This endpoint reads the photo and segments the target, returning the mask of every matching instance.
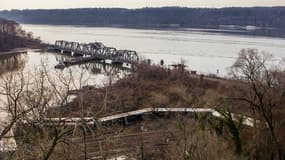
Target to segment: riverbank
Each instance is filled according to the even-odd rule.
[[[104,87],[99,88],[93,87],[85,87],[77,92],[77,97],[70,103],[64,107],[51,110],[50,115],[61,117],[94,117],[95,120],[98,117],[108,116],[116,114],[122,115],[122,113],[152,107],[158,107],[181,108],[187,107],[206,108],[210,107],[216,109],[228,111],[235,114],[253,116],[251,108],[243,102],[235,99],[239,91],[245,89],[248,93],[247,83],[237,80],[216,79],[199,75],[194,75],[182,68],[167,69],[160,66],[142,64],[137,67],[136,72]],[[204,116],[198,115],[194,123],[198,126],[193,127],[193,123],[177,124],[175,125],[182,125],[187,130],[192,127],[193,131],[190,135],[196,137],[196,134],[203,134],[206,132],[200,132],[201,127],[208,131],[214,129],[218,135],[212,134],[210,135],[220,137],[219,141],[226,144],[227,157],[234,153],[234,146],[236,142],[232,142],[230,128],[239,132],[238,138],[240,139],[238,143],[242,143],[242,147],[245,151],[244,155],[248,154],[247,152],[256,147],[250,148],[253,143],[264,143],[258,139],[253,138],[254,136],[266,136],[265,127],[261,129],[261,135],[253,132],[260,127],[252,125],[253,128],[244,126],[239,126],[239,120],[233,122],[225,113],[225,122],[219,122],[212,119],[201,123],[200,119]],[[284,121],[285,110],[281,108],[277,108],[273,110],[273,117],[278,121]],[[153,117],[151,118],[142,118],[141,124],[146,125],[157,125],[159,122],[158,118]],[[176,115],[170,122],[168,115],[167,118],[160,121],[161,122],[175,123],[184,118]],[[285,126],[281,124],[276,132],[280,135],[285,132]],[[177,126],[167,126],[162,132],[174,131]],[[181,138],[185,136],[189,138],[188,135],[183,135],[183,129],[181,134],[173,133],[171,134]],[[282,136],[278,136],[280,140],[280,146],[284,145]],[[254,115],[257,120],[263,118]],[[122,128],[122,130],[127,130],[128,126]],[[175,143],[183,142],[176,139]],[[212,143],[210,139],[206,143]],[[219,145],[215,141],[213,145]],[[198,140],[204,141],[205,139],[202,138]],[[154,146],[150,149],[156,149]],[[135,136],[139,137],[139,133]]]
[[[151,107],[174,107],[178,108],[191,107],[209,107],[216,106],[216,100],[226,95],[234,83],[241,83],[234,80],[229,80],[216,77],[211,77],[203,75],[197,75],[196,73],[192,73],[179,65],[180,67],[171,69],[160,66],[140,64],[136,67],[136,71],[129,75],[104,87],[98,88],[91,86],[86,86],[79,90],[70,92],[78,97],[73,100],[73,101],[63,108],[58,108],[63,117],[79,117],[83,115],[87,117],[91,115],[89,113],[95,112],[105,106],[101,113],[102,116],[106,116],[122,112],[126,112]],[[85,106],[86,112],[82,113],[81,111],[81,106]],[[242,110],[243,114],[248,115],[249,110]],[[235,111],[241,112],[241,108]],[[55,112],[58,112],[57,108]]]
[[[31,52],[38,52],[42,51],[42,49],[38,49],[24,48],[17,48],[7,51],[0,51],[0,59],[7,58],[11,56],[13,56],[24,53]]]
[[[52,84],[44,88],[36,83],[32,83],[35,89],[31,88],[30,94],[36,97],[31,99],[29,94],[23,91],[21,102],[36,106],[41,115],[38,120],[36,117],[33,121],[20,121],[15,132],[18,148],[17,153],[28,152],[37,153],[40,145],[47,144],[48,148],[50,143],[62,140],[51,137],[60,134],[68,134],[63,138],[71,142],[67,150],[73,149],[77,156],[92,158],[97,155],[105,157],[122,156],[117,154],[155,154],[156,160],[165,154],[156,155],[162,150],[172,150],[173,154],[167,155],[167,157],[182,157],[183,146],[198,146],[193,154],[207,156],[215,152],[212,146],[225,145],[223,149],[224,157],[233,156],[237,158],[235,148],[244,150],[242,156],[252,157],[251,151],[255,151],[253,144],[265,143],[261,137],[268,138],[268,128],[262,117],[252,114],[250,106],[245,103],[234,99],[240,94],[248,93],[250,89],[245,81],[237,80],[231,80],[215,78],[196,74],[181,64],[175,65],[170,68],[159,65],[151,65],[145,61],[135,66],[136,70],[131,74],[126,74],[118,79],[117,73],[109,75],[104,81],[104,85],[100,87],[90,85],[71,93],[77,96],[69,103],[67,94],[71,87],[64,88],[60,86],[54,90],[55,84],[62,83],[67,84],[73,80],[52,78],[60,77],[53,73],[51,77],[41,78]],[[184,112],[177,114],[168,114],[154,113],[149,116],[131,116],[142,108],[147,109],[152,108],[172,108],[170,110],[180,110],[186,108],[218,109],[225,112],[220,112],[224,118],[214,119],[198,114],[190,117]],[[260,121],[261,126],[250,125],[251,127],[239,124],[239,118],[234,117],[234,122],[227,112],[231,112],[237,115],[246,115]],[[138,139],[144,134],[150,133],[160,128],[159,140],[145,139],[140,143],[129,144],[129,138]],[[124,125],[110,121],[106,124],[94,123],[90,124],[89,119],[102,121],[111,117],[119,117],[123,115],[131,115],[126,119],[122,118],[117,121],[127,121]],[[277,121],[284,121],[284,112],[281,101],[280,108],[274,109],[272,114]],[[63,158],[62,149],[67,148],[64,144],[58,143],[53,154],[57,159]],[[285,132],[282,124],[275,129],[281,146],[284,139],[281,135]],[[58,98],[59,102],[52,106],[46,105],[43,113],[40,107],[48,103],[52,98]],[[125,149],[130,149],[127,145],[136,149],[126,152],[119,152]],[[137,118],[141,119],[129,125],[128,120],[133,120]],[[179,151],[175,150],[178,143],[183,144]],[[274,98],[281,90],[274,89]],[[72,123],[73,118],[83,123]],[[221,155],[217,153],[214,159],[220,159]],[[272,145],[266,143],[263,149]],[[148,151],[140,145],[148,146]],[[265,153],[260,149],[257,154]],[[207,152],[202,149],[208,146]],[[90,79],[96,81],[96,76]],[[83,117],[90,117],[86,121]],[[80,141],[72,141],[77,138]],[[254,132],[258,129],[258,134]],[[30,146],[27,151],[26,146]],[[42,94],[36,94],[46,92]]]
[[[220,103],[235,94],[236,88],[241,88],[246,87],[247,84],[241,80],[229,79],[218,77],[214,75],[207,75],[192,73],[186,69],[184,65],[174,65],[177,66],[172,68],[156,65],[149,65],[145,63],[137,64],[135,71],[116,81],[109,79],[110,83],[102,87],[86,86],[78,90],[69,91],[71,95],[75,95],[76,97],[72,102],[61,108],[54,108],[50,111],[57,113],[53,115],[59,115],[65,117],[92,117],[94,113],[100,110],[100,114],[96,116],[107,116],[119,113],[147,108],[158,107],[184,108],[186,107],[219,109],[220,108],[228,110],[233,113],[247,116],[251,116],[251,109],[244,105],[244,103],[231,101],[234,105],[223,106]],[[277,110],[281,115],[285,114],[285,110]],[[82,112],[82,107],[86,110]]]

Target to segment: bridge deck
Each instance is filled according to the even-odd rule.
[[[93,117],[85,117],[81,118],[77,117],[71,118],[50,118],[46,119],[46,121],[45,125],[54,125],[60,123],[58,124],[71,125],[75,125],[79,123],[83,123],[83,122],[89,125],[94,125],[97,123],[105,123],[113,121],[122,120],[127,120],[124,118],[127,118],[135,116],[145,115],[155,113],[168,113],[166,112],[173,113],[196,113],[209,114],[214,117],[220,118],[224,117],[218,112],[213,109],[209,108],[146,108],[144,109],[136,110],[134,111],[117,114],[96,119]],[[237,121],[238,117],[243,117],[243,124],[252,127],[254,126],[254,119],[249,117],[238,115],[232,114],[233,119]]]

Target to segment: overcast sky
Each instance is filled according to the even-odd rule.
[[[171,6],[175,6],[196,7],[210,7],[210,8],[214,7],[221,8],[219,7],[240,6],[246,7],[255,6],[285,6],[285,0],[0,0],[0,10],[9,9],[36,9],[59,8],[77,8],[100,7],[111,7],[134,8],[150,7]]]

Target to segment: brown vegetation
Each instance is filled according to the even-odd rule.
[[[62,115],[71,116],[69,115],[77,116],[79,103],[84,103],[85,109],[87,109],[85,116],[92,116],[92,111],[96,111],[101,110],[102,112],[101,116],[108,114],[108,115],[120,112],[130,111],[143,108],[154,107],[211,107],[203,105],[206,104],[201,101],[204,94],[206,94],[206,90],[215,90],[218,86],[218,82],[210,80],[201,81],[196,76],[192,77],[188,71],[184,70],[167,69],[159,66],[150,66],[144,63],[138,65],[135,73],[128,75],[122,79],[111,85],[101,88],[86,88],[81,90],[78,97],[74,101],[63,108],[61,108]],[[79,99],[83,97],[83,100]]]
[[[0,18],[0,51],[6,51],[17,48],[37,48],[41,47],[39,38],[34,38],[32,33],[28,33],[22,29],[18,23],[4,19]]]
[[[173,69],[169,69],[158,66],[151,66],[143,62],[136,67],[136,71],[115,82],[111,74],[109,84],[100,88],[91,87],[77,88],[77,96],[72,102],[68,104],[68,95],[74,83],[72,72],[68,76],[58,75],[53,75],[46,70],[45,66],[32,75],[28,82],[20,71],[13,73],[18,79],[8,75],[4,77],[4,84],[1,90],[1,94],[8,97],[6,107],[11,116],[12,124],[6,126],[8,130],[13,124],[17,124],[16,137],[18,144],[18,150],[9,155],[9,159],[88,159],[94,157],[100,157],[97,159],[105,159],[123,155],[133,158],[142,160],[157,159],[176,160],[203,159],[245,159],[284,160],[284,136],[285,131],[284,120],[284,85],[284,70],[276,68],[268,69],[266,64],[268,56],[259,54],[256,50],[242,50],[236,62],[232,67],[233,79],[229,80],[211,78],[204,76],[192,75],[181,65]],[[142,120],[129,126],[124,126],[120,124],[91,126],[83,123],[73,126],[68,126],[56,122],[48,127],[44,125],[44,118],[57,117],[94,117],[94,119],[104,116],[149,107],[195,107],[216,108],[223,117],[219,119],[199,114],[191,115],[178,114],[142,116]],[[243,115],[236,119],[230,113],[250,116],[257,120],[253,127],[242,126]],[[34,83],[29,83],[32,79]]]
[[[55,112],[60,112],[65,116],[78,116],[79,103],[83,103],[88,112],[84,112],[84,116],[96,116],[111,115],[115,113],[128,111],[150,107],[208,107],[220,109],[237,114],[246,115],[256,119],[263,125],[257,125],[255,129],[251,129],[237,126],[234,122],[229,123],[231,119],[225,117],[227,121],[223,122],[226,126],[221,128],[224,136],[233,138],[226,138],[227,141],[237,146],[236,154],[259,159],[284,159],[284,137],[282,136],[285,132],[284,119],[284,109],[285,105],[284,96],[284,71],[275,67],[268,69],[266,63],[270,60],[268,55],[259,53],[257,50],[242,50],[236,62],[232,67],[233,80],[216,79],[189,74],[186,70],[180,68],[172,69],[168,69],[157,66],[150,66],[143,62],[137,66],[136,72],[118,81],[112,85],[101,88],[91,88],[80,90],[81,99],[76,99],[71,103]],[[91,114],[99,110],[101,111],[97,115]],[[222,130],[229,130],[226,132]]]

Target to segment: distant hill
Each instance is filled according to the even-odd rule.
[[[5,51],[6,51],[17,48],[37,48],[41,46],[41,42],[40,39],[36,39],[34,38],[32,33],[27,32],[23,30],[19,24],[13,21],[0,18],[0,52]]]
[[[68,25],[77,25],[100,26],[106,26],[150,27],[187,27],[230,25],[249,26],[268,27],[281,28],[285,28],[285,7],[266,7],[244,8],[223,8],[219,9],[205,8],[192,8],[170,7],[166,7],[162,8],[151,8],[133,9],[111,8],[97,8],[75,9],[40,10],[21,10],[1,11],[0,16],[16,21],[20,23],[39,24]]]

